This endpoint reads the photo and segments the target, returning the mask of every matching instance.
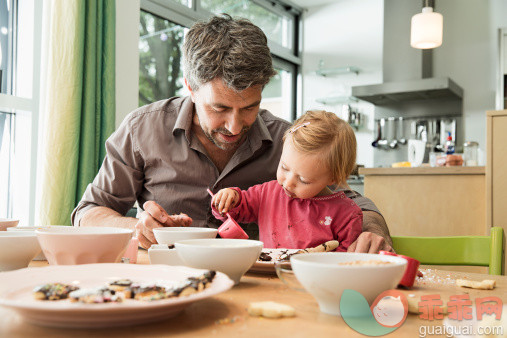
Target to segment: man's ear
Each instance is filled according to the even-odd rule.
[[[184,76],[184,84],[188,91],[189,91],[191,98],[191,99],[195,104],[194,93],[194,92],[190,86],[186,78]]]

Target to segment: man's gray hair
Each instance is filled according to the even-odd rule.
[[[214,16],[206,22],[198,22],[193,25],[186,35],[183,49],[184,75],[190,86],[194,91],[204,84],[216,78],[221,78],[228,87],[237,91],[241,91],[256,85],[265,86],[276,72],[273,68],[271,55],[267,43],[267,38],[261,29],[245,19],[233,18],[225,13],[220,16]]]

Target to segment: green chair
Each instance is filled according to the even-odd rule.
[[[503,264],[503,228],[499,227],[491,227],[491,236],[461,236],[439,237],[419,237],[397,236],[392,237],[393,247],[396,253],[408,256],[419,260],[421,264],[434,265],[454,265],[477,266],[488,266],[490,275],[501,275]]]

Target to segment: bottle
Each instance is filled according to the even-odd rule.
[[[477,166],[478,164],[478,143],[473,141],[469,141],[469,142],[464,143],[464,158],[465,166]]]
[[[447,154],[453,154],[455,151],[455,146],[450,132],[448,132],[447,140],[444,147],[446,155]]]

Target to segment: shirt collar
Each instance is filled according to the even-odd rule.
[[[188,97],[183,98],[182,102],[180,106],[175,124],[173,128],[173,136],[177,130],[179,129],[184,131],[187,138],[191,129],[193,115],[194,109],[194,104],[192,101],[190,96],[186,96]]]

